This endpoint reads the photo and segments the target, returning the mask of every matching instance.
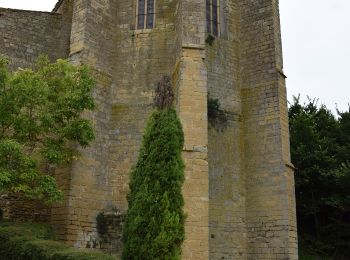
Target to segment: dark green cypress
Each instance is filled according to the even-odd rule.
[[[129,206],[124,227],[123,236],[124,247],[123,250],[123,259],[181,259],[181,246],[184,239],[184,223],[185,217],[183,209],[184,203],[182,192],[182,187],[184,180],[184,164],[181,155],[184,142],[184,137],[182,127],[174,108],[167,106],[162,108],[157,108],[151,115],[148,121],[138,159],[136,166],[131,172],[130,187],[130,192],[128,196],[128,200]]]

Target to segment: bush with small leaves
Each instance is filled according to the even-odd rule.
[[[129,207],[127,213],[126,220],[123,232],[123,240],[124,244],[123,253],[123,259],[181,259],[181,246],[184,239],[184,225],[185,217],[183,209],[184,203],[182,192],[182,187],[184,180],[184,164],[181,155],[184,142],[184,136],[181,124],[175,110],[169,105],[163,106],[166,102],[161,102],[162,105],[153,112],[150,117],[143,137],[143,141],[136,166],[131,173],[130,188],[130,192],[128,196]],[[163,92],[159,94],[165,98],[162,100],[169,100]],[[160,91],[167,89],[168,93],[169,88],[160,87]]]
[[[76,153],[75,145],[86,146],[94,139],[94,132],[90,120],[84,118],[81,114],[85,111],[93,110],[95,106],[92,94],[94,83],[86,66],[74,66],[67,61],[61,60],[51,64],[45,57],[39,58],[34,69],[21,69],[13,73],[8,70],[8,60],[0,56],[0,193],[13,193],[50,203],[62,199],[62,194],[58,189],[55,181],[50,172],[51,166],[67,164],[71,162]]]

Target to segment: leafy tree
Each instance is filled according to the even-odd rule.
[[[94,82],[85,66],[76,67],[64,60],[59,60],[54,63],[49,63],[45,57],[38,59],[34,69],[21,69],[13,73],[8,70],[8,60],[0,56],[0,193],[16,193],[30,198],[37,199],[50,203],[62,199],[62,194],[58,189],[55,180],[50,171],[53,166],[70,163],[75,155],[76,145],[87,146],[94,138],[94,132],[90,121],[82,117],[82,113],[87,110],[93,110],[95,106],[92,94]]]
[[[289,109],[292,161],[296,167],[296,191],[298,226],[300,247],[304,250],[310,251],[321,256],[327,256],[337,259],[348,259],[350,255],[350,169],[350,112],[338,112],[337,118],[324,106],[317,106],[317,100],[310,100],[305,104],[300,104],[299,98],[294,98],[294,102]]]
[[[164,77],[157,88],[155,101],[157,108],[151,115],[148,121],[138,159],[136,166],[131,172],[130,191],[128,198],[129,208],[128,208],[123,237],[124,242],[123,259],[181,259],[181,245],[184,239],[184,215],[183,208],[184,202],[181,190],[184,179],[184,166],[181,155],[184,141],[182,126],[172,105],[173,101],[173,95],[169,77]]]

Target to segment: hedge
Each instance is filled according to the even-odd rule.
[[[48,228],[42,225],[34,224],[18,224],[2,223],[0,226],[0,259],[17,260],[116,260],[114,257],[100,252],[89,250],[82,250],[74,249],[62,243],[52,240],[47,240],[54,238],[52,231]]]

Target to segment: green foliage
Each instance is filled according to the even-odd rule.
[[[37,224],[19,224],[5,223],[0,225],[0,259],[23,260],[39,260],[37,259],[46,260],[112,260],[116,258],[99,252],[88,250],[79,250],[68,247],[62,243],[45,239],[53,239],[52,231],[45,226]]]
[[[208,120],[210,124],[218,130],[223,130],[227,125],[228,119],[226,114],[224,110],[221,109],[221,107],[220,103],[218,99],[214,99],[209,96],[211,95],[208,95],[207,105],[208,107]]]
[[[5,222],[1,222],[0,225],[0,233],[3,234],[9,234],[13,236],[22,236],[33,237],[39,239],[55,239],[54,234],[52,230],[48,225],[36,223],[21,223]]]
[[[350,158],[350,109],[346,112],[338,112],[338,119],[325,106],[317,107],[317,100],[311,100],[306,104],[300,104],[299,98],[295,98],[289,110],[292,161],[296,167],[296,191],[299,238],[300,247],[311,254],[338,259],[349,259],[350,255]]]
[[[212,34],[208,34],[205,42],[211,46],[212,46],[216,38]]]
[[[81,116],[84,111],[93,110],[95,106],[92,94],[94,83],[86,66],[76,67],[63,59],[51,64],[46,58],[40,58],[37,62],[34,70],[26,69],[12,73],[7,70],[8,61],[0,56],[0,192],[17,193],[30,198],[39,199],[48,203],[60,200],[63,194],[58,190],[55,180],[50,174],[48,166],[60,165],[70,163],[75,155],[75,145],[86,147],[94,138],[94,134],[91,122]]]
[[[123,234],[124,247],[123,252],[123,259],[181,259],[181,245],[184,239],[184,222],[185,218],[183,210],[184,200],[181,192],[184,179],[184,166],[181,155],[184,142],[184,137],[181,124],[177,116],[176,111],[172,108],[167,108],[163,110],[157,109],[151,114],[143,137],[143,141],[136,166],[131,173],[130,190],[128,197],[129,206],[124,227]]]
[[[97,229],[99,236],[103,238],[106,234],[107,234],[108,222],[107,218],[103,212],[101,212],[96,216]]]
[[[299,255],[299,260],[332,260],[332,258],[325,256],[321,257],[308,252],[301,252]]]

